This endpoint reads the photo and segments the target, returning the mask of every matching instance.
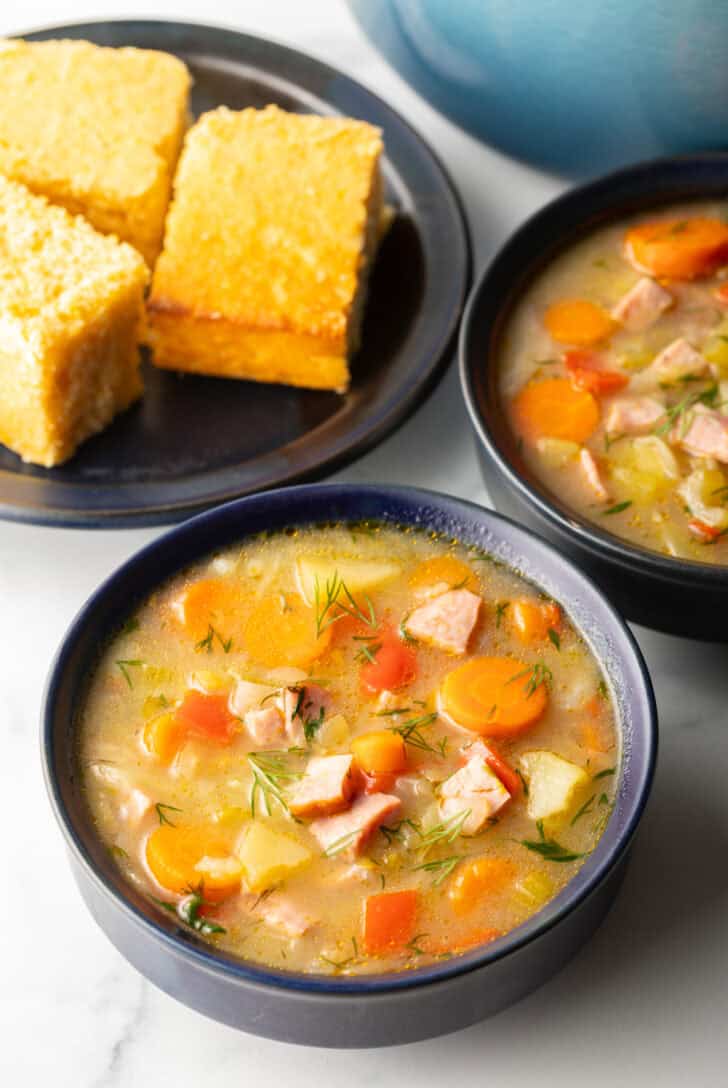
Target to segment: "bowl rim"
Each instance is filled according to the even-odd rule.
[[[240,985],[325,999],[342,995],[365,998],[432,985],[469,973],[513,953],[550,931],[595,891],[624,856],[631,843],[647,803],[653,779],[657,752],[657,709],[650,676],[638,644],[622,617],[593,581],[543,538],[495,511],[433,491],[404,486],[311,483],[259,493],[211,509],[168,530],[129,557],[88,598],[69,625],[52,662],[42,700],[40,740],[43,775],[51,806],[72,859],[98,892],[131,922],[173,955],[192,961],[198,969]],[[301,509],[290,518],[290,525],[318,525],[331,520],[327,513],[335,501],[391,503],[398,511],[426,509],[493,532],[496,539],[513,541],[530,561],[545,557],[558,568],[558,581],[567,583],[569,597],[579,594],[599,610],[615,645],[611,653],[622,679],[634,680],[634,728],[641,744],[640,766],[624,797],[624,819],[609,822],[592,854],[593,867],[588,859],[550,904],[502,937],[463,954],[413,970],[356,976],[312,975],[269,968],[220,951],[172,923],[143,912],[97,868],[63,799],[53,736],[59,728],[56,704],[60,690],[74,670],[72,657],[79,648],[85,665],[92,650],[83,647],[86,629],[98,614],[104,614],[108,596],[139,576],[150,565],[155,568],[155,584],[161,584],[197,560],[176,558],[179,544],[192,542],[198,559],[262,530],[244,527],[245,515],[275,509],[289,517],[297,504]],[[415,519],[363,516],[365,520],[418,525]],[[146,593],[126,590],[129,612]],[[227,539],[207,543],[211,529],[222,530]],[[602,669],[611,675],[587,638],[587,643]],[[624,750],[617,782],[624,784]],[[63,724],[68,733],[77,727],[66,718]],[[95,834],[88,823],[86,836]],[[339,520],[357,521],[354,516]]]
[[[723,186],[728,197],[728,151],[707,152],[661,157],[626,166],[565,190],[525,219],[508,237],[478,276],[465,306],[458,341],[458,366],[461,387],[470,421],[477,437],[495,465],[524,502],[542,516],[548,524],[578,541],[579,545],[597,557],[640,574],[656,574],[670,581],[676,578],[699,587],[726,586],[726,566],[668,556],[619,537],[586,518],[573,507],[559,504],[546,488],[523,477],[498,441],[490,422],[497,406],[489,404],[486,409],[477,394],[479,369],[485,378],[494,361],[495,323],[501,324],[530,283],[554,258],[593,231],[625,217],[633,211],[676,202],[710,199],[710,193],[701,193],[701,184],[689,182],[691,175],[720,171],[724,176]],[[530,248],[533,254],[517,287],[502,291],[497,283],[507,262]],[[489,339],[485,360],[475,352],[474,343],[483,324],[481,310],[489,304],[495,313],[485,334]],[[554,234],[554,224],[560,224],[559,239],[544,246],[543,238]],[[643,191],[652,181],[652,197]]]

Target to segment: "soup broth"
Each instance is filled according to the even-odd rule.
[[[184,928],[249,961],[302,972],[343,975],[403,970],[464,952],[507,932],[539,910],[569,882],[597,842],[611,814],[620,755],[612,705],[597,663],[561,608],[508,568],[456,542],[404,528],[339,525],[257,537],[210,557],[165,585],[144,603],[103,652],[81,715],[80,757],[90,813],[126,879]]]
[[[516,305],[500,345],[500,386],[506,409],[526,462],[537,478],[582,516],[630,542],[670,556],[707,563],[728,563],[728,232],[724,206],[692,205],[673,207],[602,229],[563,253],[543,271]]]

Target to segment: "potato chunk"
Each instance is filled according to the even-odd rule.
[[[366,592],[376,588],[397,577],[400,572],[400,565],[391,562],[376,560],[364,560],[353,558],[331,558],[327,556],[301,556],[297,562],[297,576],[300,592],[309,605],[314,604],[317,583],[321,594],[325,594],[327,584],[332,586],[335,575],[344,583],[349,591],[354,594]]]
[[[238,857],[243,867],[247,887],[254,893],[262,892],[288,877],[310,862],[312,855],[308,849],[288,835],[273,830],[260,822],[253,822],[245,834],[237,851]]]
[[[549,751],[543,750],[524,753],[520,761],[528,781],[528,816],[535,821],[557,821],[567,816],[574,804],[580,790],[590,782],[589,776],[583,768]]]

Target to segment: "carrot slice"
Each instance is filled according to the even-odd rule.
[[[723,305],[728,306],[728,282],[724,282],[715,290],[714,295],[717,300]]]
[[[473,931],[463,936],[454,938],[435,938],[427,936],[420,938],[418,943],[426,953],[438,957],[460,954],[482,944],[486,944],[501,936],[501,931],[493,928],[482,928]]]
[[[688,528],[692,535],[701,543],[707,544],[712,543],[723,534],[723,530],[716,528],[697,518],[691,518],[688,522]]]
[[[558,438],[579,443],[585,442],[595,430],[599,421],[599,407],[593,395],[587,391],[575,389],[570,381],[564,378],[551,378],[540,381],[531,381],[520,390],[513,403],[514,417],[517,431],[533,442],[542,437]]]
[[[368,775],[394,774],[404,771],[407,765],[406,746],[402,736],[389,730],[370,731],[357,737],[351,742],[351,749],[356,765]]]
[[[520,734],[536,723],[545,711],[548,699],[545,681],[537,669],[509,657],[477,657],[468,661],[446,675],[440,689],[440,702],[443,712],[458,724],[481,734],[494,737],[508,737]]]
[[[567,351],[564,355],[564,362],[566,369],[575,388],[587,391],[597,395],[607,395],[625,387],[629,381],[629,377],[621,372],[601,368],[598,357],[589,351]]]
[[[561,343],[583,346],[599,343],[607,338],[614,328],[614,323],[608,313],[598,305],[583,299],[561,300],[549,306],[544,315],[544,325],[553,339]]]
[[[370,955],[381,955],[404,947],[413,937],[418,904],[418,894],[416,890],[406,890],[398,892],[383,893],[367,897],[365,904],[364,931],[363,940],[365,952]]]
[[[241,619],[244,612],[244,600],[240,587],[229,580],[211,577],[199,579],[184,586],[182,590],[171,602],[171,612],[177,622],[188,636],[196,642],[206,639],[210,634],[210,627],[217,633],[210,640],[210,651],[222,650],[230,637],[237,643],[241,632]]]
[[[410,684],[417,676],[417,656],[415,650],[396,635],[389,627],[379,628],[374,637],[374,641],[360,644],[367,647],[368,656],[373,659],[366,662],[360,670],[361,685],[365,692],[373,693],[385,690],[395,691]]]
[[[628,230],[625,236],[625,248],[628,258],[642,271],[646,271],[657,277],[681,280],[689,280],[712,275],[716,269],[728,261],[728,225],[719,219],[704,217],[696,217],[685,219],[669,219],[645,222]]]
[[[226,746],[233,740],[238,730],[238,721],[229,709],[227,695],[203,693],[195,689],[188,689],[181,704],[174,715],[179,728],[185,736],[197,738]]]
[[[514,879],[517,871],[514,863],[505,858],[483,856],[464,862],[453,875],[447,890],[447,897],[454,912],[461,916],[471,912],[485,898],[503,891]]]
[[[155,756],[162,764],[169,764],[182,746],[186,738],[185,731],[174,713],[169,712],[156,715],[145,723],[143,731],[143,744],[148,753]]]
[[[456,586],[477,592],[479,585],[477,576],[468,564],[454,556],[442,555],[425,560],[418,565],[409,577],[409,584],[414,590],[443,583],[452,588]]]
[[[488,745],[488,755],[485,756],[485,762],[501,781],[513,798],[522,792],[523,786],[522,780],[509,764],[493,749],[491,745]]]
[[[153,830],[146,843],[146,861],[154,877],[160,885],[170,891],[181,895],[202,886],[204,898],[210,902],[218,902],[237,891],[240,883],[240,870],[232,864],[229,872],[204,872],[196,867],[205,859],[231,859],[230,841],[215,827],[209,825],[177,826],[165,824]]]
[[[331,638],[331,626],[317,636],[315,613],[296,592],[263,597],[252,610],[244,627],[243,640],[248,653],[259,663],[270,668],[285,665],[300,667],[308,665],[321,656],[329,646]]]
[[[515,633],[521,642],[528,644],[544,640],[548,637],[549,630],[558,630],[561,618],[560,607],[553,602],[538,602],[525,599],[521,599],[512,602],[508,614],[508,619]]]

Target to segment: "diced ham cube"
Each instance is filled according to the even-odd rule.
[[[652,430],[657,423],[664,415],[665,407],[657,398],[646,396],[623,397],[614,400],[609,407],[605,421],[605,427],[608,434],[620,434],[629,435],[646,433]]]
[[[332,701],[329,693],[323,688],[314,684],[304,684],[284,689],[282,703],[287,736],[292,746],[303,746],[306,742],[306,725],[322,724],[326,713],[330,709]]]
[[[254,710],[250,710],[245,713],[244,720],[245,727],[253,743],[260,749],[278,748],[285,744],[287,736],[283,714],[277,706],[272,705]]]
[[[454,589],[444,593],[414,610],[407,618],[404,623],[405,630],[414,638],[455,654],[462,654],[466,652],[468,642],[477,621],[481,604],[481,598],[467,589]]]
[[[469,812],[462,825],[462,833],[466,835],[474,835],[481,831],[491,817],[495,815],[510,799],[511,795],[501,781],[489,767],[483,754],[477,753],[470,757],[465,765],[442,784],[440,791],[440,815],[443,821],[452,819],[466,811]]]
[[[291,896],[275,891],[272,895],[260,897],[254,907],[254,913],[259,915],[264,919],[265,924],[280,931],[287,936],[293,938],[298,938],[304,935],[316,924],[316,919],[300,907]]]
[[[365,845],[379,826],[387,819],[398,814],[401,807],[400,798],[383,793],[361,794],[348,811],[340,814],[315,820],[309,825],[309,829],[325,852],[334,852],[343,856],[354,857],[361,853]]]
[[[612,318],[631,331],[638,332],[646,330],[673,304],[673,296],[652,279],[644,276],[621,298],[612,311]]]
[[[582,447],[579,457],[579,461],[583,476],[588,486],[596,499],[600,502],[607,502],[609,498],[609,494],[603,481],[600,467],[596,459],[589,449]]]
[[[138,825],[151,810],[154,804],[153,800],[143,791],[137,788],[133,788],[125,797],[124,801],[119,805],[119,811],[122,822],[127,822],[133,825]]]
[[[243,719],[248,711],[260,708],[271,699],[278,689],[274,687],[243,680],[238,680],[230,695],[229,708],[236,717]]]
[[[699,404],[690,411],[687,427],[681,420],[671,433],[671,441],[679,445],[689,453],[696,456],[709,457],[724,463],[728,463],[728,416]]]
[[[679,338],[673,341],[658,354],[644,373],[648,373],[662,381],[670,382],[679,380],[687,376],[698,376],[704,373],[708,368],[708,361],[684,338]]]
[[[321,816],[333,814],[347,807],[353,793],[354,783],[352,768],[353,757],[349,755],[316,756],[309,760],[304,776],[297,784],[288,801],[290,811],[297,816]]]

